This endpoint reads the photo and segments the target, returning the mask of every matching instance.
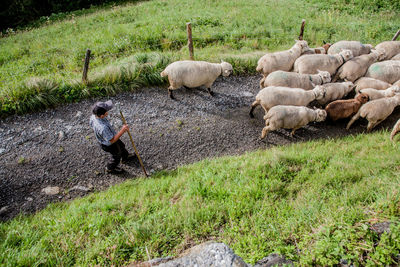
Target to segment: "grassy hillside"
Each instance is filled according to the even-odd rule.
[[[60,103],[75,101],[85,97],[111,94],[123,90],[133,90],[140,86],[160,84],[164,82],[158,74],[171,61],[188,58],[186,34],[186,22],[192,22],[196,59],[216,62],[222,58],[233,63],[236,74],[254,72],[257,59],[267,50],[271,51],[289,48],[298,35],[301,19],[305,18],[307,22],[305,38],[311,46],[321,45],[323,40],[333,42],[344,39],[359,40],[363,42],[375,44],[391,38],[400,24],[400,19],[397,15],[396,3],[388,1],[375,10],[366,9],[364,1],[350,1],[349,5],[341,1],[316,1],[284,0],[264,1],[260,0],[246,1],[233,0],[223,1],[184,1],[174,0],[164,1],[147,1],[91,11],[81,11],[66,15],[64,20],[59,20],[60,16],[50,16],[47,24],[39,28],[10,34],[0,39],[0,114],[3,116],[17,112],[22,113],[43,108]],[[84,55],[87,48],[92,50],[89,76],[90,82],[88,86],[80,84]]]
[[[0,224],[0,264],[9,266],[42,264],[47,265],[119,265],[147,259],[146,248],[151,257],[175,255],[187,248],[206,240],[214,240],[227,243],[234,251],[248,262],[253,263],[273,252],[280,253],[295,261],[307,266],[314,264],[322,266],[337,264],[341,259],[359,265],[373,266],[395,264],[394,260],[400,252],[400,196],[399,191],[400,173],[399,166],[400,160],[399,145],[390,143],[387,131],[366,135],[350,136],[343,139],[317,141],[249,153],[241,156],[206,160],[171,171],[158,173],[147,179],[139,178],[114,187],[105,192],[101,192],[67,203],[54,204],[34,216],[17,218],[9,222]],[[392,221],[391,231],[380,236],[370,229],[370,225],[383,221]]]

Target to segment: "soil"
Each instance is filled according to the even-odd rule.
[[[218,78],[213,86],[214,96],[210,96],[204,88],[187,89],[182,88],[174,92],[175,100],[168,98],[166,88],[144,88],[131,93],[124,93],[110,98],[92,99],[22,116],[12,116],[0,121],[0,219],[4,221],[14,217],[20,213],[31,214],[43,208],[51,202],[65,201],[97,191],[104,190],[111,186],[139,176],[143,176],[140,166],[130,165],[121,165],[127,172],[121,176],[105,173],[105,166],[109,159],[109,155],[101,150],[88,123],[93,103],[110,99],[119,105],[130,127],[135,144],[149,174],[159,170],[172,169],[207,158],[239,154],[276,145],[283,145],[317,139],[336,138],[365,131],[367,122],[362,120],[357,121],[348,132],[345,128],[347,121],[314,123],[297,130],[294,137],[290,137],[290,130],[283,129],[269,133],[265,140],[260,140],[261,131],[264,126],[262,107],[256,107],[254,120],[249,117],[249,108],[259,90],[259,76]],[[400,116],[399,108],[394,113],[375,129],[391,128]],[[117,107],[110,111],[109,120],[118,129],[122,124]],[[47,195],[41,191],[48,186],[59,187],[59,194]],[[128,134],[121,137],[130,152],[134,153]]]

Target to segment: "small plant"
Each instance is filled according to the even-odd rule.
[[[24,164],[26,161],[25,157],[21,156],[18,160],[18,164]]]

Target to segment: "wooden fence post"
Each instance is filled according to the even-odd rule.
[[[299,40],[303,40],[303,36],[305,24],[305,19],[302,19],[302,22],[300,32],[298,39]]]
[[[82,83],[87,84],[87,77],[89,65],[91,51],[92,50],[88,49],[86,51],[84,67],[83,72],[82,79]]]
[[[187,27],[188,43],[189,53],[191,61],[192,60],[194,60],[193,42],[192,39],[192,32],[191,23],[189,22],[185,24],[187,25]]]
[[[392,39],[392,41],[395,41],[400,34],[400,29],[399,29]]]

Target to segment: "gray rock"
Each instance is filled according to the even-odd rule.
[[[90,188],[88,188],[84,186],[81,186],[77,185],[73,187],[70,189],[70,191],[77,190],[86,192],[90,191]]]
[[[83,116],[81,115],[83,115],[81,111],[78,111],[75,116],[75,118],[79,118]]]
[[[0,211],[0,216],[7,212],[8,208],[8,206],[5,206],[1,208]]]
[[[242,95],[246,97],[250,97],[254,96],[254,94],[248,91],[243,91]]]
[[[163,263],[159,264],[158,266],[172,267],[185,266],[218,266],[225,267],[223,266],[240,267],[249,267],[250,265],[246,264],[239,256],[235,255],[233,251],[226,245],[224,243],[206,242],[190,249],[183,253],[180,258]]]
[[[2,148],[0,148],[0,154],[4,153],[6,149]]]
[[[65,139],[65,133],[63,131],[59,131],[58,135],[58,139],[61,141]]]
[[[255,267],[261,267],[280,266],[294,266],[293,262],[289,260],[286,260],[285,257],[283,257],[277,254],[270,254],[270,255],[257,262],[254,266]]]
[[[370,229],[380,235],[384,233],[385,232],[390,233],[390,227],[391,223],[389,222],[383,222],[381,223],[377,223],[371,226]]]
[[[33,199],[32,197],[27,197],[26,200],[30,202],[34,200]]]
[[[53,187],[49,186],[45,188],[43,188],[41,192],[46,194],[47,195],[54,195],[59,194],[60,190],[59,187]]]

